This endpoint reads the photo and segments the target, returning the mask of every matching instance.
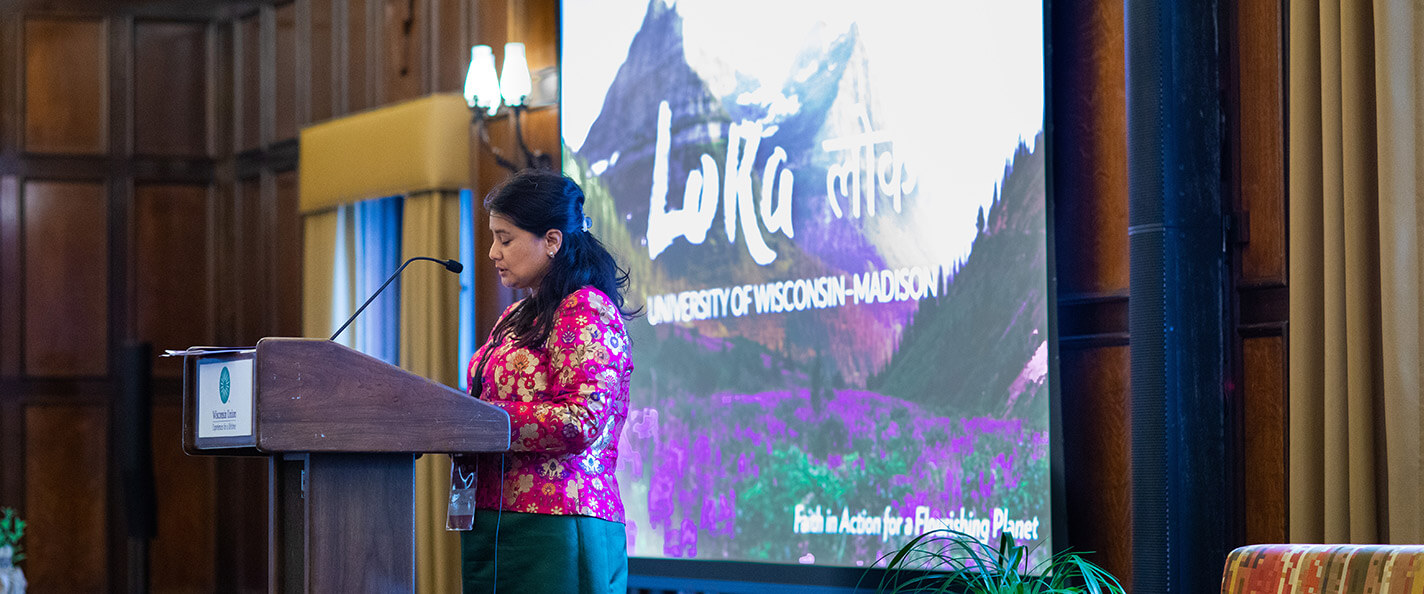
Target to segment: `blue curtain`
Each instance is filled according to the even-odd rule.
[[[338,327],[401,265],[402,196],[393,196],[338,207],[332,307],[333,328]],[[398,363],[400,286],[398,278],[337,338],[338,342],[394,365]]]
[[[468,376],[464,370],[478,345],[474,325],[474,269],[477,264],[475,250],[473,193],[469,190],[461,190],[460,195],[459,259],[465,265],[460,275],[459,322],[459,359],[461,372],[459,378],[459,385],[462,390],[468,390]]]

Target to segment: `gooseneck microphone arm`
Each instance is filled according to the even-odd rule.
[[[408,265],[418,260],[426,260],[441,264],[448,270],[454,273],[460,273],[463,269],[463,265],[455,260],[443,260],[427,257],[417,256],[407,260],[361,305],[328,340],[333,340],[353,322],[364,310],[391,282],[395,280]]]

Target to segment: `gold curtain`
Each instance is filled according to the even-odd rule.
[[[1424,427],[1420,396],[1421,358],[1421,245],[1421,140],[1420,84],[1424,77],[1424,7],[1406,0],[1311,2],[1292,0],[1290,8],[1289,180],[1290,244],[1289,537],[1292,542],[1424,542],[1424,522],[1418,497],[1424,492],[1424,453],[1419,436]]]
[[[457,361],[459,277],[432,265],[412,265],[402,274],[401,285],[399,359],[403,369],[455,387],[463,366]],[[459,593],[460,589],[459,544],[457,533],[443,530],[449,487],[449,458],[444,455],[425,455],[416,461],[416,566],[417,590],[423,594]],[[338,229],[336,208],[307,214],[304,218],[304,268],[303,335],[311,337],[326,337],[334,328],[331,309],[333,290],[352,290],[333,287],[333,266],[338,232],[350,235],[351,229]],[[403,200],[401,259],[422,255],[444,259],[458,256],[459,193],[438,191],[413,194]]]
[[[303,320],[303,336],[317,338],[328,337],[368,295],[358,294],[358,234],[353,205],[341,205],[333,208],[304,215]],[[351,324],[336,341],[349,347],[361,341],[361,324]],[[334,267],[338,250],[343,252],[344,270],[337,271]],[[341,278],[346,280],[340,287],[336,285]]]
[[[463,367],[458,360],[459,313],[458,309],[459,277],[434,265],[408,268],[402,279],[400,313],[400,362],[403,369],[455,387]],[[447,455],[424,455],[416,463],[416,580],[418,592],[434,594],[460,593],[459,534],[444,529],[449,489],[450,462]],[[434,191],[408,195],[403,204],[402,257],[427,256],[443,259],[458,257],[459,198],[457,192]]]
[[[335,329],[331,323],[334,276],[333,265],[335,254],[338,217],[335,208],[324,211],[306,214],[303,218],[303,337],[325,338]]]

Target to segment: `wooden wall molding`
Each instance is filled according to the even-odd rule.
[[[1225,198],[1230,198],[1238,231],[1229,251],[1233,290],[1230,317],[1234,331],[1228,338],[1232,382],[1228,390],[1234,430],[1228,449],[1241,464],[1235,470],[1241,506],[1236,535],[1241,544],[1284,542],[1287,519],[1286,437],[1288,416],[1286,378],[1288,310],[1285,126],[1285,7],[1279,0],[1245,0],[1223,6],[1229,77],[1225,77],[1226,153],[1221,161],[1227,177]]]
[[[100,377],[109,374],[108,344],[111,324],[108,302],[111,278],[109,272],[109,209],[105,184],[89,182],[64,182],[33,179],[22,184],[20,200],[21,206],[25,314],[22,371],[26,376],[49,377]]]
[[[18,178],[13,175],[0,176],[0,378],[19,378],[23,356],[24,282],[21,266],[23,255],[22,247],[23,238]],[[16,394],[17,390],[0,390],[0,394]],[[0,498],[8,492],[0,489]],[[6,461],[0,457],[0,465]],[[19,451],[8,449],[3,451]]]
[[[207,298],[213,241],[206,236],[218,166],[213,154],[213,15],[176,2],[171,14],[147,4],[58,2],[7,4],[0,12],[0,249],[0,493],[0,501],[19,508],[35,534],[26,568],[35,591],[125,591],[128,559],[118,527],[122,509],[107,471],[109,411],[121,370],[115,368],[117,347],[131,340],[212,343],[215,323]],[[177,515],[165,520],[154,545],[171,559],[204,550],[203,539],[219,538],[213,515]],[[173,448],[154,441],[164,498],[211,500],[215,481],[168,454]],[[178,566],[155,562],[152,584],[170,589],[212,589],[215,556]],[[163,377],[153,383],[155,410],[177,411],[178,381]],[[176,411],[154,422],[155,440],[177,431]],[[185,308],[170,305],[194,293],[201,299]],[[184,571],[198,571],[207,581],[194,582]]]
[[[109,56],[110,25],[104,19],[95,17],[37,15],[23,17],[21,31],[24,58],[21,70],[25,83],[20,97],[21,145],[25,153],[104,154],[110,150],[109,68],[112,60]]]

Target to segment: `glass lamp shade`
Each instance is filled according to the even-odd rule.
[[[483,109],[491,116],[495,114],[500,104],[500,83],[496,77],[495,60],[490,45],[474,45],[471,50],[471,60],[464,86],[464,96],[468,106],[472,109],[478,108]]]
[[[505,45],[504,63],[499,82],[499,86],[505,103],[512,106],[523,105],[530,93],[532,84],[525,54],[525,47],[523,43],[512,42]]]

